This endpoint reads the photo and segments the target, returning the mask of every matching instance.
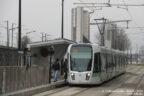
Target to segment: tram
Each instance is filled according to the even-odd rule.
[[[67,80],[69,84],[100,84],[104,82],[113,78],[114,77],[126,72],[127,59],[126,55],[122,52],[117,50],[105,48],[106,47],[101,47],[97,45],[93,44],[71,44],[70,46],[69,44],[67,56],[68,62],[68,67]]]

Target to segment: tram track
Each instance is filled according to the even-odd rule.
[[[92,88],[87,88],[77,93],[70,95],[72,96],[76,96],[84,92],[85,91],[86,91],[90,89]]]
[[[135,93],[136,95],[140,87],[142,82],[143,82],[144,78],[144,74],[143,73],[135,89],[134,90],[134,91],[131,96],[135,96]],[[144,94],[143,93],[143,95],[144,95]]]
[[[118,82],[122,82],[116,86],[116,87],[111,90],[111,92],[107,93],[106,96],[110,96],[113,92],[114,91],[126,82],[124,81],[127,80],[131,79],[129,75],[126,74],[125,78],[121,79],[123,77],[120,77],[120,81]],[[117,81],[116,79],[115,81]],[[115,84],[114,83],[114,85],[115,85]]]
[[[50,96],[57,93],[70,88],[69,86],[65,86],[65,87],[58,89],[51,93],[44,96]]]
[[[125,74],[123,75],[122,75],[107,82],[106,82],[99,86],[96,86],[97,89],[103,91],[101,89],[105,90],[105,91],[109,90],[104,88],[107,86],[109,86],[113,87],[110,89],[113,91],[119,87],[123,84],[124,84],[124,82],[120,84],[118,84],[117,83],[118,80],[120,79],[119,83],[120,82],[124,81],[122,80],[126,80],[131,77],[126,74]],[[88,88],[79,92],[72,95],[70,96],[83,96],[81,94],[94,88],[96,87],[90,87],[92,88]],[[106,95],[104,96],[108,96],[113,92],[106,93],[108,92],[104,93]],[[110,83],[116,83],[114,85],[116,84],[118,85],[114,86],[110,86],[113,84]],[[120,78],[125,77],[122,79]],[[114,87],[115,87],[115,88],[114,89]],[[102,92],[101,91],[101,93],[102,93]]]
[[[103,89],[103,87],[106,87],[106,86],[111,86],[112,88],[111,88],[111,91],[113,91],[116,90],[117,88],[120,87],[121,85],[125,83],[125,80],[127,80],[130,79],[130,76],[128,74],[124,74],[117,77],[116,77],[102,84],[102,85],[99,86],[96,86],[98,89]],[[93,87],[90,88],[87,88],[87,89],[81,91],[81,92],[76,93],[70,96],[82,96],[80,94],[93,88]],[[105,93],[105,96],[109,96],[113,92]],[[117,85],[116,85],[117,84],[117,81],[122,82],[123,82]],[[111,86],[112,84],[117,86]],[[121,79],[122,77],[123,79]],[[113,87],[115,87],[114,89]],[[101,88],[102,87],[102,88]],[[105,90],[105,89],[104,89]]]
[[[107,96],[118,96],[116,95],[121,96],[143,96],[144,94],[139,92],[139,95],[136,95],[137,91],[142,91],[138,89],[140,88],[138,87],[140,87],[142,82],[144,79],[144,74],[139,74],[138,74],[138,70],[142,71],[142,68],[138,68],[136,69],[132,72],[131,70],[127,73],[132,73],[131,75],[132,75],[132,74],[134,75],[132,76],[130,76],[132,77],[128,79],[128,80],[125,81],[124,79],[124,82],[121,84],[122,86],[115,88],[113,91],[106,95]],[[131,84],[131,82],[137,82],[136,85],[138,86],[134,87],[134,85],[132,89],[127,88],[129,89],[122,89],[124,88],[123,85],[127,84]],[[115,92],[118,92],[121,91],[120,94],[115,94]],[[137,73],[137,77],[135,78],[134,79],[133,76],[134,76],[136,75]],[[136,81],[136,78],[140,80]],[[142,76],[140,77],[139,75],[140,75]],[[133,74],[133,73],[136,73],[134,74]]]
[[[76,96],[74,95],[80,92],[82,92],[88,89],[88,88],[74,87],[69,88],[64,90],[58,91],[48,95],[46,96]]]
[[[70,86],[68,85],[52,90],[45,95],[40,95],[43,96],[97,96],[95,95],[100,96],[127,96],[126,94],[130,94],[128,96],[142,96],[144,95],[142,92],[143,95],[136,95],[137,92],[142,89],[143,91],[143,85],[141,84],[144,84],[144,73],[143,75],[144,71],[144,67],[136,67],[130,66],[132,67],[127,68],[127,72],[124,74],[116,77],[100,85],[86,86],[74,85]],[[131,93],[129,92],[130,90],[131,92]],[[122,91],[124,92],[121,92]]]

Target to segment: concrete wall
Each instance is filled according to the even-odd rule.
[[[44,67],[35,67],[29,68],[27,71],[25,67],[0,67],[0,94],[8,93],[24,89],[38,86],[48,84],[49,80],[49,71],[47,66],[42,66]]]
[[[10,49],[6,48],[0,48],[0,66],[17,66],[18,62],[17,64],[18,57],[17,50],[15,49],[8,48]]]

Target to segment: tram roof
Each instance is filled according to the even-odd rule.
[[[111,49],[107,47],[103,46],[99,46],[98,44],[90,43],[75,43],[75,45],[84,45],[82,44],[89,45],[99,47],[101,49],[102,49],[113,52],[122,53],[124,52],[119,50],[113,49],[111,47]]]

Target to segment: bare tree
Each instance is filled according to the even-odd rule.
[[[111,44],[113,45],[111,45],[113,49],[117,49],[123,51],[124,51],[130,48],[131,43],[127,35],[128,34],[126,34],[124,29],[120,28],[115,24],[109,24],[111,25],[107,27],[109,28],[105,28],[105,32],[106,31],[109,33],[107,35],[110,35],[110,33],[112,33],[111,36],[111,39],[112,43]],[[101,37],[103,36],[100,36],[99,32],[96,37],[97,40],[97,44],[100,45],[101,45]],[[100,29],[103,30],[103,26],[102,25]],[[105,36],[105,38],[106,37],[108,36]],[[104,36],[102,37],[104,38]]]
[[[140,56],[144,56],[144,44],[142,47],[141,45],[139,52]]]
[[[119,31],[117,31],[117,38],[116,39],[117,43],[116,41],[117,45],[117,49],[122,50],[120,51],[124,51],[130,48],[131,43],[127,35],[124,30],[119,28]]]
[[[22,49],[26,48],[28,43],[32,42],[31,41],[29,37],[27,36],[23,36],[22,39]]]

